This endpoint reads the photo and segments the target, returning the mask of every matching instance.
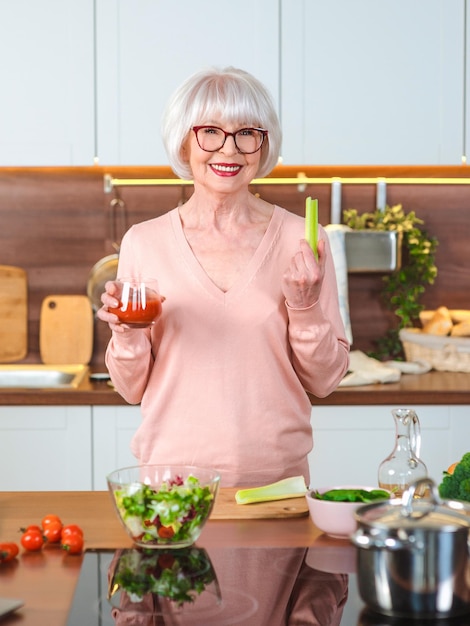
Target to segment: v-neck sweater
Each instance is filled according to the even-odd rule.
[[[269,225],[252,258],[230,289],[225,292],[215,285],[199,263],[185,237],[178,209],[131,227],[121,242],[118,275],[154,276],[165,299],[161,318],[149,329],[130,329],[122,333],[113,332],[106,353],[106,363],[116,390],[131,404],[141,403],[142,421],[131,441],[131,448],[139,463],[186,464],[217,468],[221,473],[223,486],[259,485],[302,473],[309,482],[308,455],[312,447],[311,406],[306,390],[322,398],[332,392],[347,371],[349,348],[339,310],[335,272],[326,234],[320,226],[319,233],[326,243],[326,270],[319,301],[307,309],[295,309],[288,306],[281,288],[281,280],[304,235],[304,219],[275,205]]]

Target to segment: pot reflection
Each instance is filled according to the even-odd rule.
[[[307,565],[306,559],[307,549],[265,548],[227,548],[211,551],[211,556],[204,550],[194,546],[187,549],[155,553],[136,549],[116,552],[108,571],[110,611],[116,625],[151,626],[221,626],[232,624],[242,624],[246,626],[339,626],[348,594],[348,575],[317,571]]]
[[[394,617],[382,615],[375,613],[369,609],[364,609],[360,614],[357,626],[402,626],[405,624],[414,625],[418,626],[425,623],[426,626],[468,626],[469,622],[469,616],[467,615],[456,617],[430,619],[422,620],[420,617],[415,620],[409,617],[405,622],[403,617]]]

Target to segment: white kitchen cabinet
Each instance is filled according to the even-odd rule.
[[[86,406],[1,406],[0,413],[0,491],[77,490],[90,490],[92,486],[91,408]]]
[[[207,0],[132,0],[97,0],[97,107],[98,153],[100,164],[143,165],[164,165],[168,163],[160,136],[161,117],[167,101],[173,92],[191,73],[210,66],[234,65],[252,72],[266,84],[277,100],[279,92],[279,12],[278,0],[238,0],[235,6],[232,2]]]
[[[377,2],[373,0],[329,0],[281,0],[282,10],[281,68],[282,84],[281,112],[284,132],[283,161],[287,164],[461,164],[465,129],[464,116],[470,113],[465,109],[464,88],[465,47],[464,14],[465,0],[392,0]],[[467,61],[467,86],[469,81]]]
[[[94,105],[94,29],[93,0],[16,0],[12,2],[0,2],[0,52],[2,60],[2,96],[0,100],[0,166],[92,165],[95,145]]]
[[[132,454],[130,448],[130,442],[141,421],[140,406],[93,406],[92,410],[93,416],[93,490],[107,490],[106,476],[116,469],[137,464],[137,460]]]
[[[316,487],[344,484],[374,484],[377,480],[378,465],[393,451],[395,439],[395,424],[391,411],[398,406],[313,406],[312,411],[312,423],[314,434],[314,448],[309,457],[311,477],[311,485]],[[460,405],[442,406],[418,405],[404,408],[413,408],[417,413],[421,427],[421,457],[427,467],[429,475],[437,484],[441,481],[443,472],[451,463],[460,459],[464,453],[470,451],[470,412],[468,406]]]
[[[464,139],[463,151],[467,165],[470,164],[470,108],[469,104],[470,100],[470,10],[468,10],[468,0],[467,0],[466,23],[466,56],[465,71],[466,69],[465,78],[464,100],[465,116],[465,129],[466,131]]]

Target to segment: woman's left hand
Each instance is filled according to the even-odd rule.
[[[319,298],[323,280],[325,268],[325,243],[322,239],[318,241],[318,262],[308,242],[304,238],[300,242],[300,250],[294,255],[289,266],[283,275],[282,284],[282,289],[288,305],[293,308],[307,308],[317,302]]]

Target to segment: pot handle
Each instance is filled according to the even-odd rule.
[[[431,478],[425,477],[411,484],[402,496],[402,502],[403,506],[401,512],[403,517],[413,517],[416,519],[420,519],[424,517],[434,510],[436,506],[444,504],[439,495],[437,486]],[[430,495],[426,499],[430,506],[428,509],[424,510],[418,515],[417,515],[412,503],[416,502],[415,493],[420,491],[424,493],[428,492]]]

